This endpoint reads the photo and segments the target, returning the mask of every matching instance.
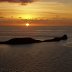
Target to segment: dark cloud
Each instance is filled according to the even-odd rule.
[[[1,16],[0,18],[5,18]]]
[[[19,3],[25,4],[35,2],[33,1],[38,1],[36,0],[0,0],[0,2],[8,2]]]
[[[39,0],[1,0],[0,1],[1,2],[7,2],[20,3],[24,4],[31,3]],[[68,3],[72,2],[72,0],[41,0],[39,1],[43,1],[46,2],[44,1],[49,2],[59,2],[64,3]]]

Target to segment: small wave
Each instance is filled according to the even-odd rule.
[[[68,42],[64,44],[64,46],[71,47],[72,47],[72,42]]]

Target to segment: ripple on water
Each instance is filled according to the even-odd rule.
[[[72,47],[72,42],[66,42],[68,43],[64,44],[64,46],[71,47]]]

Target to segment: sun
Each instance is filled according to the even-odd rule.
[[[26,23],[27,28],[30,24],[28,23]]]

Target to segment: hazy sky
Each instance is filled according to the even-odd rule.
[[[31,19],[38,18],[47,19],[62,18],[72,18],[72,0],[0,0],[0,16],[9,17],[16,17],[14,18],[22,17],[24,19]]]
[[[55,19],[59,20],[57,19],[64,19],[62,20],[68,19],[72,19],[72,0],[0,0],[0,18],[4,17],[5,18],[15,18],[30,19],[43,19],[43,20],[47,19],[51,20]]]

